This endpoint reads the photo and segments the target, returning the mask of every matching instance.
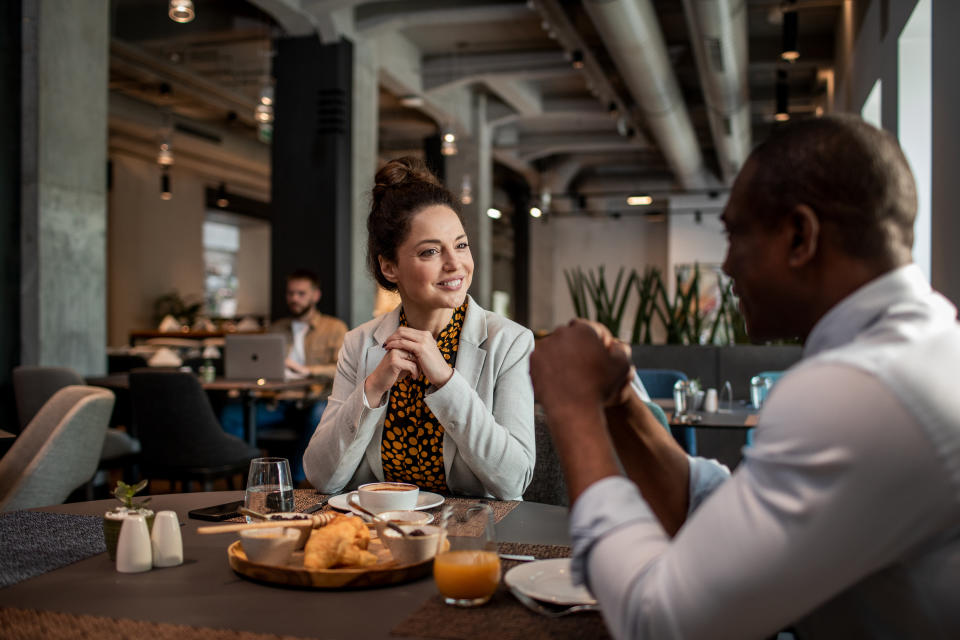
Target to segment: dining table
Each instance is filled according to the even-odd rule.
[[[235,573],[228,563],[228,548],[238,534],[198,535],[197,528],[211,523],[187,517],[190,510],[242,499],[242,491],[155,495],[149,505],[154,511],[174,510],[181,522],[184,564],[135,574],[118,573],[103,549],[64,566],[44,567],[39,574],[0,588],[0,629],[18,629],[23,637],[55,637],[80,628],[90,631],[90,637],[130,637],[142,635],[165,638],[241,638],[251,640],[280,637],[366,639],[406,637],[419,638],[486,638],[535,640],[543,638],[608,637],[598,612],[582,613],[555,619],[542,616],[521,606],[502,583],[489,603],[468,610],[443,604],[430,575],[402,584],[351,590],[298,588],[254,581]],[[520,501],[508,502],[488,500],[499,519],[494,529],[501,553],[529,553],[539,558],[569,556],[568,512],[565,507]],[[16,514],[49,519],[52,532],[74,527],[93,538],[104,513],[116,506],[116,501],[102,500],[58,505]],[[320,501],[323,496],[312,490],[296,490],[297,511]],[[3,564],[11,560],[13,540],[0,537],[0,581],[4,576]],[[27,568],[42,561],[44,554],[26,561]],[[4,526],[9,514],[0,514],[0,534]],[[463,498],[446,497],[447,503]],[[503,560],[505,571],[512,564]]]
[[[243,407],[243,424],[244,438],[252,447],[257,445],[256,401],[262,393],[278,394],[286,392],[302,392],[317,386],[322,390],[319,398],[324,400],[329,393],[329,386],[324,379],[308,378],[299,378],[279,380],[267,379],[241,380],[218,377],[211,381],[200,380],[202,387],[209,392],[234,392],[238,394]],[[104,387],[113,390],[121,390],[125,391],[129,389],[129,374],[125,372],[85,378],[88,385]]]
[[[757,426],[759,414],[759,410],[749,405],[737,402],[728,407],[721,407],[716,412],[698,411],[689,411],[681,415],[676,413],[674,400],[670,398],[655,398],[651,400],[663,409],[671,427],[691,427],[699,429],[719,429],[748,430]]]

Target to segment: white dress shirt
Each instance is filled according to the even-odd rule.
[[[606,623],[616,638],[764,638],[792,624],[801,638],[960,638],[960,389],[956,389],[960,338],[954,306],[932,291],[915,265],[888,272],[847,297],[818,321],[805,346],[804,360],[788,371],[771,392],[760,415],[754,446],[744,449],[744,460],[732,476],[717,462],[690,458],[690,513],[685,524],[671,541],[633,484],[623,477],[607,477],[588,488],[575,503],[570,517],[576,567],[600,601]]]

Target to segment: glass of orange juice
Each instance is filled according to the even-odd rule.
[[[495,540],[493,509],[487,504],[477,503],[459,511],[451,506],[446,507],[441,515],[438,542],[438,552],[434,560],[434,578],[438,589],[447,604],[466,607],[478,606],[487,602],[496,590],[501,578],[501,568]]]

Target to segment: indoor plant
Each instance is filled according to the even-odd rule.
[[[131,514],[143,515],[147,523],[148,530],[152,528],[155,513],[144,506],[152,499],[148,497],[134,504],[133,497],[147,486],[149,480],[145,479],[134,485],[129,485],[120,480],[112,493],[123,504],[110,511],[105,512],[103,519],[103,525],[104,539],[111,561],[115,560],[117,544],[121,527],[124,519]]]

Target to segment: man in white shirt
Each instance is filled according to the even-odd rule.
[[[960,632],[960,394],[953,388],[960,356],[960,334],[953,305],[931,289],[911,258],[917,193],[906,160],[892,137],[853,117],[836,116],[792,122],[755,150],[737,178],[723,216],[729,243],[724,269],[733,279],[750,335],[756,341],[798,336],[804,340],[804,359],[781,378],[762,408],[754,443],[733,475],[714,461],[685,456],[628,389],[630,363],[609,333],[575,322],[539,343],[530,361],[535,391],[546,412],[570,491],[574,569],[598,597],[608,627],[616,638],[763,638],[791,625],[800,638],[959,638]]]

